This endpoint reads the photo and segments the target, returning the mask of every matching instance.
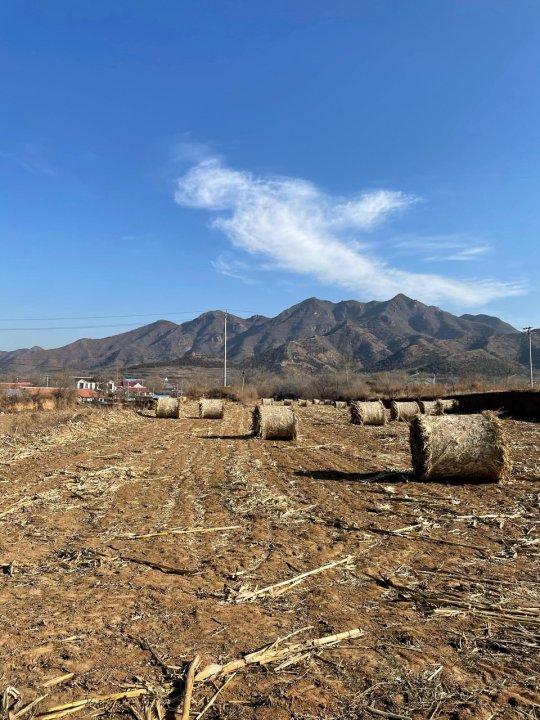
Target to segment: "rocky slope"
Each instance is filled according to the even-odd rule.
[[[231,363],[277,369],[294,365],[310,370],[341,367],[346,363],[364,371],[405,370],[467,374],[505,375],[519,372],[528,361],[526,338],[514,328],[496,317],[469,314],[458,317],[433,306],[429,306],[400,294],[388,301],[362,303],[351,300],[337,303],[311,298],[285,310],[274,318],[255,316],[246,319],[228,315],[228,356]],[[0,373],[69,372],[94,372],[164,363],[203,362],[223,356],[223,333],[224,315],[222,311],[211,311],[182,324],[161,320],[139,328],[103,339],[83,339],[56,349],[32,348],[0,353]],[[535,359],[540,360],[540,346],[535,338]]]

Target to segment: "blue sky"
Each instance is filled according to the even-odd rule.
[[[400,292],[451,311],[495,314],[516,325],[540,326],[539,251],[540,123],[540,4],[535,0],[332,0],[163,0],[21,1],[0,6],[0,240],[3,272],[0,277],[0,350],[36,345],[54,347],[81,337],[108,336],[162,317],[180,322],[209,309],[228,308],[241,314],[274,314],[305,298],[385,300]]]

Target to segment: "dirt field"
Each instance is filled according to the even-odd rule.
[[[91,413],[88,420],[48,431],[24,442],[0,437],[0,687],[5,717],[133,717],[140,719],[182,717],[186,668],[197,654],[201,655],[200,670],[210,663],[227,663],[281,639],[274,649],[298,648],[265,665],[254,663],[194,683],[191,717],[197,719],[217,690],[227,683],[203,717],[229,719],[394,718],[466,720],[540,718],[540,576],[538,572],[540,507],[540,425],[505,420],[513,464],[512,478],[506,484],[424,484],[412,481],[407,425],[394,423],[381,428],[350,426],[347,411],[328,407],[299,408],[299,439],[295,442],[267,442],[248,437],[250,408],[227,404],[224,421],[196,419],[195,403],[188,403],[182,420],[159,420],[125,411]],[[360,634],[325,648],[309,647],[308,641],[359,628]],[[248,594],[333,562],[338,564],[296,582],[253,595]],[[227,530],[181,533],[172,530],[232,527]],[[85,699],[92,702],[55,711],[57,705]],[[102,698],[131,690],[132,698]],[[28,702],[40,701],[21,714]]]

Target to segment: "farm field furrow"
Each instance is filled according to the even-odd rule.
[[[322,650],[302,652],[293,662],[240,669],[204,716],[225,719],[392,718],[470,720],[534,718],[540,704],[540,597],[539,551],[540,504],[539,425],[528,422],[503,421],[514,467],[509,481],[498,484],[421,483],[413,481],[406,423],[367,428],[349,424],[347,411],[325,406],[298,407],[299,435],[295,442],[263,441],[249,436],[250,407],[227,403],[223,421],[198,419],[195,403],[186,403],[180,420],[165,420],[125,411],[97,413],[74,428],[61,427],[0,448],[0,679],[22,695],[17,709],[45,695],[25,716],[38,715],[59,704],[142,688],[142,697],[87,703],[72,716],[157,718],[181,693],[186,666],[200,653],[203,664],[229,662],[297,632],[288,644],[360,628],[361,635]],[[196,717],[229,676],[195,684],[191,717]],[[264,589],[326,565],[330,567],[272,591]]]

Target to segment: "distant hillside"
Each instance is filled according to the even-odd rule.
[[[362,303],[350,300],[337,303],[311,298],[285,310],[274,318],[255,316],[246,319],[228,315],[228,357],[232,363],[276,369],[292,366],[313,370],[336,368],[352,362],[357,369],[372,372],[384,370],[420,370],[439,373],[503,375],[519,372],[528,361],[526,339],[514,328],[496,317],[466,314],[459,317],[433,306],[428,306],[400,294],[388,301]],[[37,347],[0,353],[0,373],[30,374],[34,372],[98,372],[127,367],[171,363],[208,364],[209,360],[223,357],[223,311],[211,311],[182,324],[161,320],[134,330],[99,340],[83,339],[57,349],[47,350]],[[539,343],[535,336],[535,361],[540,361]]]

